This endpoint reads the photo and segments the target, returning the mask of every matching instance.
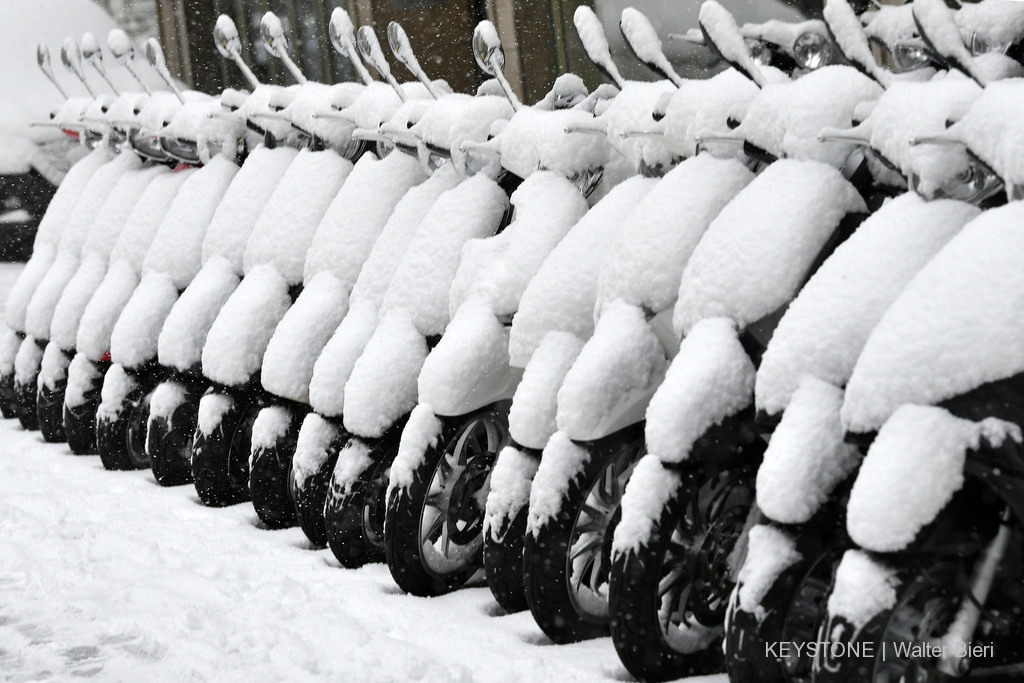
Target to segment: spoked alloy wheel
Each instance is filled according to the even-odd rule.
[[[724,662],[719,643],[724,615],[734,584],[730,560],[744,531],[753,501],[754,467],[745,466],[708,473],[699,465],[685,471],[679,491],[667,502],[646,544],[615,559],[612,571],[612,636],[617,652],[630,673],[644,680],[664,680],[720,670]]]
[[[463,417],[445,418],[437,447],[428,449],[408,489],[393,491],[388,503],[385,530],[385,553],[392,575],[404,591],[419,595],[438,595],[462,586],[482,566],[483,528],[484,511],[491,469],[498,453],[508,439],[507,409],[487,408]]]
[[[526,532],[523,552],[524,588],[531,613],[544,633],[557,643],[566,643],[607,635],[609,620],[609,573],[612,537],[620,516],[619,507],[626,483],[643,450],[643,423],[585,446],[590,450],[590,456],[583,468],[569,483],[559,503],[558,512],[532,533]]]

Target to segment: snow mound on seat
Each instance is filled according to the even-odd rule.
[[[877,430],[901,404],[932,405],[985,383],[1024,372],[1024,349],[1018,341],[1024,337],[1024,323],[1017,311],[1024,298],[1024,276],[1012,256],[1024,246],[1024,237],[1018,228],[1024,221],[1024,202],[1014,202],[1003,207],[987,210],[971,222],[911,280],[897,300],[891,305],[866,342],[848,383],[842,416],[845,429],[858,432]]]
[[[804,375],[811,375],[837,386],[844,386],[868,337],[887,309],[915,274],[969,221],[979,214],[979,210],[967,204],[950,200],[923,201],[917,194],[907,193],[887,203],[866,220],[848,240],[841,244],[802,289],[781,320],[765,352],[757,374],[756,396],[758,408],[772,414],[782,411]]]
[[[866,212],[866,205],[854,187],[832,166],[816,162],[783,160],[773,163],[736,196],[715,219],[696,248],[682,276],[679,298],[674,311],[674,323],[677,333],[688,333],[700,319],[711,317],[729,317],[741,328],[777,310],[793,297],[819,253],[843,217],[849,212]]]

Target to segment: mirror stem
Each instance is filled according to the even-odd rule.
[[[488,64],[491,68],[495,77],[503,91],[506,97],[509,101],[514,111],[519,111],[523,105],[513,91],[510,84],[504,75],[502,69],[495,56],[492,55],[488,60]]]

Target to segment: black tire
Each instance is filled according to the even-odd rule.
[[[66,385],[66,379],[58,382],[57,386],[51,389],[42,384],[38,387],[37,398],[37,420],[44,441],[51,443],[58,443],[66,441],[63,420],[63,408]]]
[[[150,467],[150,462],[145,449],[145,431],[148,418],[150,393],[144,393],[141,388],[135,387],[122,402],[121,409],[116,418],[98,417],[96,425],[96,441],[101,461],[107,470],[131,470],[146,469]]]
[[[225,413],[220,423],[212,434],[207,435],[197,428],[193,442],[191,465],[194,484],[202,504],[220,508],[249,500],[248,474],[248,461],[252,424],[259,409],[250,405],[251,401],[236,396],[232,408]]]
[[[515,516],[505,529],[499,530],[499,539],[494,539],[491,534],[484,534],[484,564],[488,586],[499,605],[509,614],[529,609],[524,587],[523,555],[528,515],[528,505],[524,505]]]
[[[625,484],[643,450],[643,424],[638,424],[598,441],[582,445],[590,450],[590,459],[570,483],[560,502],[558,512],[534,533],[525,533],[523,552],[524,591],[531,613],[543,632],[556,643],[568,643],[607,635],[610,618],[607,605],[608,571],[611,561],[611,541],[619,516],[619,505]]]
[[[14,373],[8,373],[0,374],[0,414],[6,419],[12,419],[18,417],[17,398],[17,394],[14,387]]]
[[[332,475],[323,508],[324,522],[328,546],[341,564],[349,568],[356,568],[365,564],[385,561],[384,538],[387,492],[391,467],[397,454],[397,438],[385,438],[377,442],[371,452],[371,464],[363,470],[355,481],[350,483],[347,491]],[[339,456],[335,454],[332,459],[335,463]],[[335,464],[333,472],[340,471]]]
[[[292,462],[296,447],[298,429],[303,415],[291,410],[290,422],[287,432],[278,438],[271,447],[254,449],[251,455],[248,485],[251,499],[258,516],[268,528],[275,529],[287,528],[298,524],[290,486]]]
[[[93,455],[98,453],[98,446],[96,440],[96,418],[101,399],[102,380],[110,366],[110,361],[89,361],[95,366],[96,372],[95,379],[84,393],[84,403],[73,407],[64,406],[63,412],[64,430],[71,452],[77,455]]]
[[[197,422],[198,406],[193,395],[190,391],[183,402],[176,407],[169,420],[163,416],[152,418],[149,423],[147,432],[146,451],[150,458],[152,471],[158,484],[165,487],[183,485],[192,482],[191,464],[193,440]]]
[[[484,500],[491,470],[498,454],[508,439],[507,404],[501,403],[457,418],[442,418],[441,434],[435,447],[428,448],[407,489],[394,489],[389,496],[384,531],[385,556],[393,578],[404,592],[422,596],[440,595],[462,587],[482,566]]]
[[[325,505],[328,495],[329,484],[338,458],[338,448],[332,443],[327,458],[314,473],[307,477],[304,482],[296,481],[294,467],[289,474],[289,484],[297,520],[300,527],[310,543],[319,548],[327,546],[329,542],[329,536],[325,527]]]
[[[681,486],[664,507],[654,525],[648,543],[618,556],[613,563],[611,584],[612,638],[620,659],[632,675],[642,680],[666,680],[721,671],[725,664],[717,629],[721,628],[729,599],[734,587],[730,558],[746,527],[754,499],[753,489],[756,464],[740,464],[734,467],[704,467],[694,463],[681,469]],[[704,627],[709,641],[694,651],[671,640],[677,627]]]
[[[15,381],[14,388],[16,397],[17,413],[17,417],[22,426],[26,430],[33,431],[39,429],[36,400],[37,394],[37,390],[36,386],[38,375],[38,367],[30,382],[25,384]]]

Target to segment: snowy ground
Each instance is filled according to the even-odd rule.
[[[502,615],[485,587],[467,589],[442,598],[424,599],[400,594],[383,564],[354,571],[341,569],[328,550],[312,550],[299,529],[272,531],[261,528],[250,503],[219,510],[201,507],[192,486],[167,489],[157,486],[150,472],[106,472],[96,457],[74,457],[61,445],[44,444],[37,432],[25,433],[14,419],[0,422],[0,679],[12,681],[92,677],[103,680],[286,680],[344,676],[356,680],[581,680],[628,680],[608,638],[567,646],[554,646],[541,633],[528,614]],[[0,264],[0,302],[4,299],[22,265]]]

